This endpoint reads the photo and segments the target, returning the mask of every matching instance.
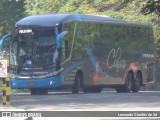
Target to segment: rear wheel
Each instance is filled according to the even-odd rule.
[[[132,74],[130,73],[128,73],[127,78],[127,80],[124,86],[120,86],[116,88],[116,90],[118,93],[127,92],[131,92],[133,87],[133,83],[134,79]]]
[[[127,92],[131,92],[133,87],[134,76],[130,73],[128,73],[127,78],[126,84],[125,87],[125,91]]]
[[[138,92],[140,90],[141,82],[141,78],[139,74],[137,74],[137,75],[134,81],[133,80],[133,85],[132,92]]]

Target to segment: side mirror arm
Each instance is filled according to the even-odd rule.
[[[68,32],[69,31],[64,31],[60,33],[57,38],[57,48],[62,48],[62,40],[63,36],[67,34]]]
[[[11,38],[11,34],[9,34],[4,36],[3,36],[1,40],[0,41],[0,47],[3,51],[4,47],[4,43],[10,36]]]

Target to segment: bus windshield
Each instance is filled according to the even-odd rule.
[[[30,29],[24,30],[17,30],[14,35],[12,40],[11,47],[11,57],[10,64],[13,65],[17,66],[21,70],[24,68],[38,68],[42,67],[44,69],[48,67],[51,67],[51,64],[53,64],[53,56],[56,49],[56,34],[55,29],[38,29],[34,30]],[[52,69],[54,66],[52,65]]]

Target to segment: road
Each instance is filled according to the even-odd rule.
[[[82,93],[78,94],[73,94],[65,92],[57,92],[53,93],[53,92],[48,95],[38,95],[32,96],[28,93],[19,93],[17,94],[15,93],[10,96],[11,100],[11,106],[10,108],[2,107],[2,104],[0,107],[1,110],[8,110],[12,109],[21,110],[28,111],[26,110],[33,111],[160,111],[160,92],[151,92],[153,91],[147,92],[142,92],[142,91],[138,93],[122,93],[110,92],[94,93],[86,94]],[[95,116],[94,113],[90,113],[93,115],[89,115],[92,116],[90,117]],[[102,119],[100,120],[104,120],[106,119]],[[154,118],[157,119],[159,118]]]

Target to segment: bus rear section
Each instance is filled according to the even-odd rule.
[[[80,72],[83,76],[83,78],[78,78],[81,80],[77,86],[83,86],[82,88],[84,92],[99,92],[105,87],[109,87],[113,88],[118,92],[138,92],[141,86],[149,84],[154,82],[155,68],[155,48],[154,44],[153,33],[151,25],[143,24],[122,22],[116,21],[105,22],[101,21],[93,22],[83,21],[77,23],[76,30],[76,35],[75,39],[77,40],[74,46],[76,46],[73,51],[72,55],[72,59],[73,63],[77,62],[77,65],[79,62],[84,63],[80,65]]]

